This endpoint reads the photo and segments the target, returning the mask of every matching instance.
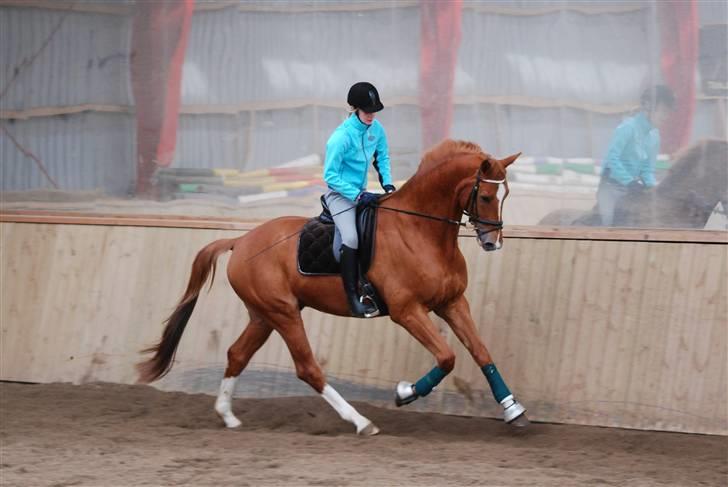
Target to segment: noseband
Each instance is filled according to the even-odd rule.
[[[462,212],[469,217],[468,221],[481,232],[486,233],[503,229],[503,220],[492,220],[480,218],[479,215],[477,201],[480,183],[506,184],[506,179],[496,180],[483,178],[481,169],[479,169],[476,178],[476,180],[471,191],[466,209]],[[500,202],[499,217],[501,217],[502,213],[503,201],[508,194],[506,185],[506,194]],[[491,229],[485,230],[477,228],[477,224],[491,226]]]

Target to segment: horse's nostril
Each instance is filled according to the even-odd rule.
[[[496,246],[495,244],[490,242],[486,242],[484,247],[486,251],[491,251],[496,250]]]

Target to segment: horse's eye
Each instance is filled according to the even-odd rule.
[[[490,203],[490,202],[492,198],[489,196],[480,196],[480,199],[485,203]]]

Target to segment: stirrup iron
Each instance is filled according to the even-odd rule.
[[[364,318],[371,318],[376,317],[380,315],[380,311],[376,303],[372,297],[368,295],[362,295],[359,299],[359,303],[364,304],[364,300],[368,300],[371,305],[374,309],[371,313],[364,313]]]

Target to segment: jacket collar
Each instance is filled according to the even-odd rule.
[[[356,113],[352,113],[346,121],[345,124],[354,130],[358,133],[364,133],[371,126],[365,124],[360,121]]]
[[[641,111],[635,116],[635,120],[639,129],[643,131],[647,132],[653,129],[654,127],[650,121],[645,113]]]

